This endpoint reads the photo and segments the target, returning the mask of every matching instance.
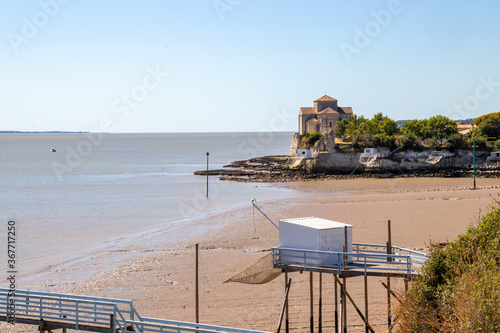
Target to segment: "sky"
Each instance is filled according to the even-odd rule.
[[[311,1],[287,0],[24,0],[20,1],[0,0],[0,130],[43,131],[161,132],[228,132],[297,131],[297,117],[300,106],[313,106],[314,100],[326,94],[337,99],[339,106],[351,106],[355,114],[370,117],[379,112],[393,119],[421,119],[440,114],[455,119],[473,118],[486,113],[500,111],[500,19],[500,1],[423,0],[359,0],[355,1],[319,0]]]

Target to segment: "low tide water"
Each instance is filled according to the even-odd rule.
[[[209,199],[206,198],[206,177],[192,175],[194,171],[206,169],[208,151],[210,168],[220,168],[231,161],[266,155],[288,155],[292,133],[206,133],[172,134],[105,134],[75,133],[71,134],[0,134],[0,200],[4,231],[0,230],[0,248],[7,248],[7,222],[12,219],[16,224],[16,258],[19,275],[29,276],[57,266],[84,258],[94,253],[119,247],[128,242],[150,237],[153,233],[178,230],[180,226],[195,220],[228,210],[251,205],[251,199],[265,200],[285,198],[295,195],[292,190],[268,185],[219,181],[216,177],[209,177]],[[193,225],[173,234],[177,243],[209,230],[210,226]]]

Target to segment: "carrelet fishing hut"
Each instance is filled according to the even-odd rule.
[[[309,264],[322,265],[337,265],[339,261],[339,256],[332,256],[331,253],[321,253],[321,251],[326,251],[339,253],[344,252],[352,252],[352,225],[315,217],[304,217],[302,218],[283,219],[279,221],[279,247],[281,250],[281,262],[291,264],[299,264],[303,262],[304,255],[300,252],[299,257],[295,258],[298,249],[305,251],[310,250],[309,255],[310,257]]]

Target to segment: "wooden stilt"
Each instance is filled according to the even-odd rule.
[[[356,311],[360,317],[363,321],[363,322],[367,322],[366,318],[365,317],[350,295],[344,287],[344,293],[346,298],[344,298],[344,299],[347,303],[346,297],[350,301]],[[374,333],[374,331],[370,325],[368,324],[367,323],[368,331]],[[340,281],[339,282],[340,284]]]
[[[110,332],[112,333],[114,332],[115,324],[114,320],[114,316],[112,313],[110,316],[110,322],[109,320],[110,328]]]
[[[388,291],[392,296],[394,298],[401,304],[402,304],[402,301],[399,296],[394,293],[386,284],[382,282],[382,284]]]
[[[368,279],[367,275],[364,275],[364,290],[365,296],[364,294],[365,306],[365,333],[368,333],[369,331],[369,321],[368,312],[369,314],[368,307]]]
[[[387,305],[388,313],[387,317],[388,321],[388,328],[390,329],[392,323],[391,314],[391,296],[390,291],[389,291],[391,287],[390,284],[390,278],[388,275],[387,280]],[[392,221],[388,220],[388,239],[386,247],[387,251],[387,254],[392,254],[392,250],[391,229],[391,222]],[[391,262],[392,260],[389,256],[386,261]]]
[[[199,276],[198,272],[199,268],[198,264],[199,260],[199,244],[196,244],[195,249],[196,253],[195,258],[195,315],[196,323],[199,323]]]
[[[310,272],[310,332],[313,333],[314,333],[314,326],[313,309],[314,311],[313,302],[313,272]]]
[[[405,288],[405,292],[407,292],[409,288],[408,283],[408,279],[405,278],[404,280]]]
[[[289,305],[288,296],[287,299],[285,309],[285,329],[286,333],[289,333]],[[288,276],[288,273],[285,269],[285,291],[287,287]]]
[[[334,296],[335,300],[333,301],[335,302],[334,307],[334,311],[335,329],[335,333],[337,333],[339,332],[339,328],[338,323],[339,325],[338,318],[338,287],[337,278],[334,274],[335,281],[334,282],[335,291],[334,289]]]
[[[388,321],[388,327],[390,328],[392,322],[391,317],[391,295],[390,291],[389,291],[391,287],[390,284],[390,277],[387,277],[387,307],[388,313],[387,317]]]
[[[340,289],[340,330],[343,333],[344,331],[344,316],[345,306],[344,287],[342,283],[339,283]]]
[[[347,333],[347,301],[345,297],[347,293],[346,286],[346,279],[347,278],[343,277],[343,284],[342,282],[343,290],[343,318],[342,331],[343,333]]]
[[[280,318],[276,332],[279,333],[280,331],[283,320],[283,318],[288,301],[288,296],[291,285],[291,279],[289,279],[286,288],[285,295],[283,304],[281,312]]]
[[[347,302],[345,297],[346,295],[346,280],[345,276],[342,277],[341,292],[341,312],[342,310],[341,321],[342,333],[347,333]],[[344,226],[344,242],[343,251],[344,253],[348,252],[348,243],[347,226]],[[347,257],[345,254],[343,257],[343,265],[347,265]]]
[[[322,274],[320,271],[319,276],[319,299],[318,312],[319,310],[318,319],[318,332],[321,333],[322,333]]]

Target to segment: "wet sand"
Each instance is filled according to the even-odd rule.
[[[123,264],[109,272],[104,266],[101,273],[90,279],[78,280],[78,271],[86,267],[70,267],[66,270],[48,274],[46,280],[37,282],[32,289],[68,292],[133,300],[136,308],[142,316],[184,321],[195,321],[194,296],[195,261],[194,244],[200,243],[200,321],[204,323],[270,331],[276,330],[284,294],[284,275],[265,285],[248,285],[223,282],[246,268],[268,253],[271,247],[278,245],[278,231],[259,213],[253,210],[249,202],[248,209],[227,212],[199,222],[221,225],[217,229],[190,242],[173,246],[168,234],[157,235],[164,238],[169,247],[141,245],[126,253],[105,253],[90,260],[97,266],[102,256],[121,256]],[[471,190],[472,178],[398,178],[394,179],[363,179],[316,181],[281,184],[276,186],[291,187],[304,194],[297,198],[278,201],[259,202],[259,206],[274,221],[284,218],[314,216],[353,224],[353,242],[384,244],[387,239],[387,219],[392,221],[392,241],[394,245],[427,252],[430,240],[437,242],[452,241],[478,220],[496,200],[500,191],[500,179],[477,179],[477,190]],[[309,332],[309,274],[293,273],[290,295],[290,324],[293,332]],[[387,331],[387,295],[381,284],[386,278],[369,277],[369,321],[376,332]],[[323,274],[323,330],[333,332],[334,315],[333,277]],[[364,309],[363,277],[347,279],[347,289],[357,304]],[[350,303],[348,313],[348,332],[364,332],[363,324]],[[318,319],[318,274],[314,274],[314,295],[316,328]],[[1,325],[0,332],[29,332],[26,328]],[[399,292],[403,292],[403,282],[399,279],[392,279],[392,288]]]

